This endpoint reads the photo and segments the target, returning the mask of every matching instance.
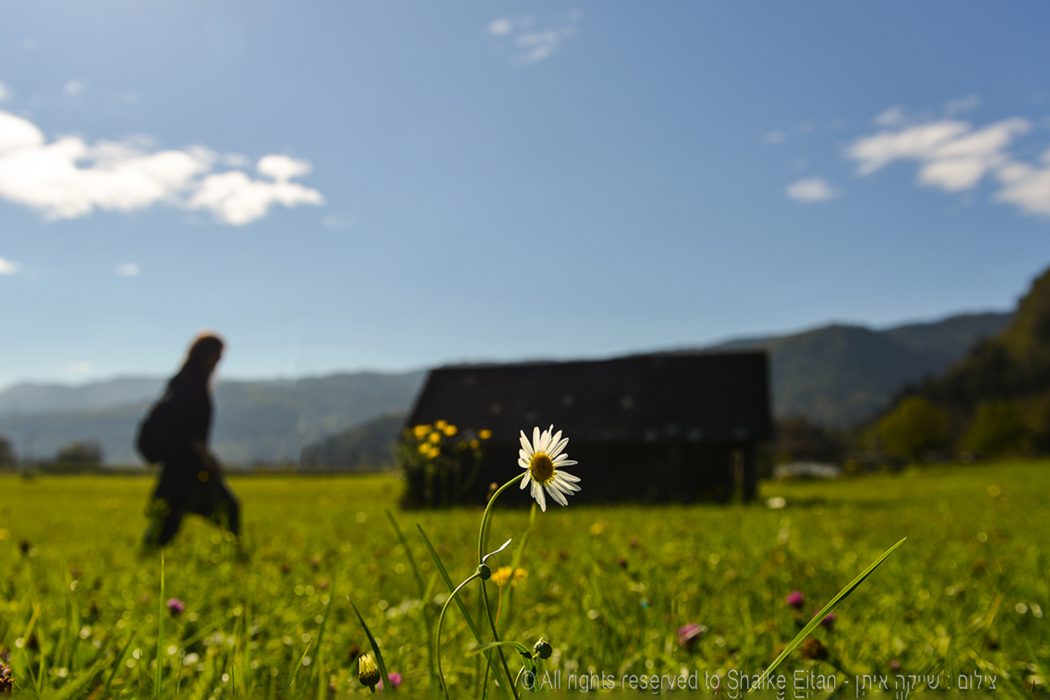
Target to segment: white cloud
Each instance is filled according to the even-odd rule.
[[[70,80],[63,86],[63,93],[68,96],[73,97],[77,96],[83,93],[85,89],[84,84],[76,80]]]
[[[290,207],[300,204],[320,205],[324,201],[322,195],[317,191],[286,180],[264,181],[252,179],[239,170],[206,176],[187,204],[192,209],[202,209],[210,211],[218,221],[232,225],[244,225],[263,217],[274,203]]]
[[[3,102],[11,98],[11,92],[9,88],[0,80],[0,102]]]
[[[815,177],[798,180],[787,187],[785,193],[789,198],[806,203],[813,203],[827,201],[836,198],[839,194],[838,190],[829,185],[823,178]]]
[[[513,26],[511,21],[505,18],[497,18],[488,25],[488,33],[494,36],[502,36],[508,34],[512,30]]]
[[[905,159],[923,159],[931,157],[939,146],[969,130],[969,125],[963,122],[951,121],[942,121],[910,127],[897,132],[885,131],[856,141],[848,147],[846,155],[849,159],[859,161],[858,174],[868,175],[896,160]]]
[[[84,216],[96,210],[130,212],[160,204],[210,210],[224,223],[239,225],[261,218],[275,202],[289,206],[323,203],[321,193],[290,181],[311,171],[307,162],[279,155],[266,155],[257,162],[258,171],[274,181],[255,181],[239,170],[215,174],[213,170],[221,157],[201,145],[179,150],[156,150],[148,139],[140,138],[123,141],[100,141],[90,144],[76,136],[63,136],[49,142],[41,130],[29,121],[0,110],[0,197],[35,209],[48,219],[70,219]]]
[[[778,130],[766,132],[764,139],[767,143],[775,145],[783,143],[786,138],[785,132]]]
[[[975,94],[970,94],[956,99],[946,101],[943,106],[944,112],[949,115],[954,115],[975,110],[981,105],[981,98]]]
[[[907,114],[903,107],[899,105],[894,105],[887,108],[871,120],[876,126],[887,127],[899,126],[907,122]]]
[[[0,257],[0,276],[9,276],[17,274],[21,267],[16,263],[7,259]]]
[[[995,168],[1006,164],[1007,160],[1005,149],[1015,138],[1030,131],[1032,125],[1025,119],[1015,118],[1002,121],[948,142],[937,148],[932,157],[920,170],[919,181],[924,184],[937,186],[947,191],[956,192],[972,188],[987,174]]]
[[[998,175],[1002,186],[994,197],[998,201],[1014,205],[1027,214],[1050,217],[1050,159],[1047,153],[1042,158],[1047,167],[1040,168],[1025,164],[1013,163],[999,171]]]
[[[1032,122],[1025,117],[1012,117],[975,129],[969,123],[947,119],[911,126],[895,131],[884,131],[856,140],[846,150],[846,158],[857,162],[858,175],[869,175],[897,160],[916,161],[918,168],[917,181],[920,185],[936,187],[951,194],[971,190],[989,175],[994,176],[999,188],[994,193],[995,201],[1012,205],[1028,214],[1050,217],[1050,149],[1043,153],[1039,164],[1024,163],[1015,159],[1008,150],[1016,140],[1032,131]],[[956,111],[975,108],[980,101],[975,95],[952,102],[949,106]]]
[[[257,165],[257,170],[261,174],[282,182],[295,178],[305,176],[311,172],[311,167],[308,162],[281,155],[268,155],[260,159]]]
[[[492,21],[488,26],[488,34],[509,41],[514,53],[515,61],[524,64],[537,63],[554,55],[566,41],[574,37],[578,32],[578,25],[582,17],[582,11],[577,8],[568,13],[564,20],[541,27],[537,26],[535,18],[527,16],[514,19],[500,18]]]
[[[119,276],[132,278],[140,276],[141,272],[141,268],[138,264],[129,262],[130,263],[123,263],[117,266],[116,272]]]

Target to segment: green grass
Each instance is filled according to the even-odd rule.
[[[1050,637],[1043,614],[1050,611],[1050,463],[1005,463],[989,466],[946,467],[830,483],[764,484],[763,498],[782,496],[788,505],[777,511],[764,506],[554,507],[537,517],[520,561],[529,576],[504,598],[500,623],[503,639],[531,644],[542,635],[555,647],[546,669],[580,673],[637,674],[760,674],[817,610],[885,550],[906,535],[908,540],[838,608],[835,627],[813,632],[827,650],[826,659],[811,659],[796,650],[777,672],[811,671],[849,681],[862,674],[937,674],[943,688],[962,674],[996,676],[997,689],[1021,693],[1035,680],[1047,684]],[[20,694],[32,695],[151,697],[157,684],[160,697],[277,697],[285,686],[293,697],[363,694],[349,649],[370,647],[348,599],[356,603],[383,652],[387,670],[403,675],[402,691],[414,696],[439,692],[430,672],[427,630],[447,590],[414,527],[421,524],[456,583],[474,572],[480,508],[438,513],[396,511],[399,482],[393,477],[233,478],[232,487],[241,499],[253,559],[239,564],[230,544],[204,522],[189,518],[175,545],[165,551],[163,594],[186,601],[186,612],[176,618],[160,607],[160,557],[138,558],[150,479],[128,477],[52,477],[27,481],[4,475],[0,480],[0,653],[7,651]],[[443,631],[444,665],[453,697],[473,697],[487,666],[458,610],[452,609]],[[529,511],[496,507],[489,542],[519,541],[528,526]],[[678,646],[676,628],[693,621],[707,629],[691,649]],[[418,580],[384,510],[392,508],[420,571]],[[790,591],[801,590],[807,600],[799,613],[784,603]],[[478,618],[477,587],[468,588],[463,606]],[[514,547],[493,559],[494,567],[509,564]]]

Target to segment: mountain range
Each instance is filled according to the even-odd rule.
[[[766,348],[771,355],[773,410],[776,416],[799,415],[829,427],[846,427],[876,416],[902,388],[949,369],[980,339],[999,333],[1011,322],[1011,313],[960,314],[939,321],[908,324],[879,330],[857,325],[832,324],[797,333],[731,340],[705,349]],[[219,381],[216,386],[217,415],[213,438],[214,450],[230,465],[297,464],[303,455],[315,467],[338,459],[338,445],[352,445],[351,454],[366,454],[374,460],[373,439],[366,436],[374,427],[385,435],[396,428],[396,421],[385,417],[406,413],[425,378],[425,370],[396,373],[359,372],[298,379],[249,381]],[[138,464],[132,445],[135,428],[150,404],[161,392],[164,382],[156,377],[124,377],[78,385],[20,383],[0,391],[0,435],[7,435],[23,459],[45,459],[70,442],[87,440],[99,443],[109,464]]]

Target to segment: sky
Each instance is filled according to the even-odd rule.
[[[215,329],[229,341],[222,372],[227,377],[301,376],[356,369],[404,370],[453,361],[608,356],[623,352],[700,345],[736,336],[802,329],[833,321],[882,326],[965,311],[1010,309],[1050,257],[1050,5],[1033,2],[754,3],[750,2],[248,2],[9,1],[0,13],[0,388],[20,380],[82,382],[118,375],[171,373],[198,330]]]

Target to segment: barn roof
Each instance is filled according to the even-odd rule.
[[[407,421],[409,426],[443,419],[467,429],[490,428],[496,441],[516,440],[519,430],[552,423],[577,442],[761,441],[772,438],[767,356],[764,351],[740,351],[637,355],[609,360],[448,366],[432,370]]]

